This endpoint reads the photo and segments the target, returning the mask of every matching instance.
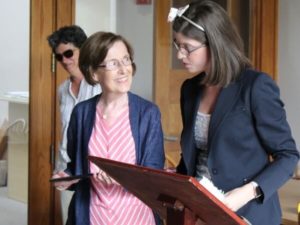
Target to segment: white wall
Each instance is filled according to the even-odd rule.
[[[2,29],[0,37],[0,47],[1,51],[0,58],[0,72],[1,76],[0,89],[0,94],[10,91],[29,91],[29,26],[30,0],[16,0],[12,1],[0,0],[1,7],[0,22],[0,26]],[[8,117],[8,103],[0,100],[0,124],[3,119]]]
[[[300,0],[279,0],[279,41],[278,64],[278,73],[279,77],[278,81],[281,91],[281,96],[285,104],[286,109],[289,123],[290,123],[292,129],[293,135],[297,143],[298,147],[300,147],[300,94],[300,59],[299,55],[300,51],[300,44],[299,40],[300,34],[300,28],[299,24],[300,18]]]
[[[153,92],[153,3],[149,5],[137,5],[134,0],[76,0],[76,24],[82,27],[88,35],[89,35],[97,31],[111,31],[120,34],[126,38],[133,47],[135,54],[135,62],[137,66],[137,72],[132,85],[132,92],[133,92],[147,99],[152,100]]]
[[[133,92],[149,100],[153,100],[153,22],[154,24],[153,15],[153,3],[149,5],[137,5],[135,0],[123,0],[121,1],[117,1],[117,20],[116,31],[127,39],[133,47],[135,53],[134,60],[137,66],[137,71],[135,75],[132,88],[132,92]]]
[[[88,36],[98,31],[110,31],[114,32],[116,28],[115,29],[116,24],[115,20],[116,16],[115,13],[116,9],[115,2],[117,0],[76,0],[75,13],[75,23],[84,29]]]

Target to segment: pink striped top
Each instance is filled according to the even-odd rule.
[[[151,209],[133,195],[127,191],[122,186],[115,184],[108,184],[96,181],[92,178],[92,183],[90,205],[90,225],[154,225],[155,223],[154,217]],[[116,120],[112,124],[108,125],[104,119],[102,118],[100,110],[97,108],[95,123],[89,143],[89,155],[102,157],[128,163],[135,164],[136,160],[136,156],[134,140],[132,135],[129,118],[129,109],[127,105]],[[90,163],[90,169],[91,173],[99,172],[99,168],[92,163]]]

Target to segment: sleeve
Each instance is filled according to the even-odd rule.
[[[60,111],[61,129],[61,138],[60,136],[61,141],[60,142],[59,149],[55,165],[55,170],[58,171],[64,170],[66,169],[66,165],[69,161],[69,157],[68,157],[66,148],[67,146],[67,129],[68,125],[65,121],[65,116],[63,112],[64,104],[65,101],[67,101],[63,99],[64,97],[64,93],[65,83],[64,81],[59,87],[57,92]]]
[[[184,119],[185,118],[184,113],[184,109],[185,97],[184,95],[188,80],[187,80],[182,84],[180,92],[180,105],[181,115],[183,127],[184,127],[185,124]],[[182,151],[181,153],[181,157],[179,163],[176,168],[176,172],[182,174],[186,175],[187,174],[187,170],[183,159],[182,156]],[[179,139],[182,140],[182,137]]]
[[[272,79],[266,75],[262,75],[257,78],[253,85],[251,97],[251,106],[255,122],[255,126],[259,137],[264,148],[272,158],[272,160],[258,176],[254,180],[258,183],[264,194],[264,202],[279,189],[288,179],[292,177],[294,169],[299,159],[299,153],[291,133],[289,125],[287,121],[283,103],[280,99],[279,93],[279,89]]]
[[[186,80],[182,85],[180,91],[180,105],[181,115],[183,126],[184,124],[184,109],[185,97],[184,92],[185,94],[185,88],[186,90],[188,80]]]
[[[76,139],[77,133],[77,124],[76,107],[75,107],[71,115],[68,128],[67,131],[67,136],[68,140],[67,145],[67,154],[70,160],[69,161],[67,164],[67,167],[65,171],[66,173],[74,175],[75,173],[75,167],[76,157],[75,159],[77,148],[76,150],[76,145],[77,137]]]
[[[150,111],[150,118],[147,123],[145,135],[145,140],[143,145],[144,149],[145,155],[143,159],[142,165],[148,167],[159,169],[163,169],[165,160],[165,158],[163,140],[163,135],[161,123],[161,115],[159,110],[157,106],[153,106]]]

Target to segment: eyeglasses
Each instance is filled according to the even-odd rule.
[[[132,65],[132,61],[130,57],[131,56],[125,56],[124,58],[119,61],[120,60],[114,59],[110,60],[104,63],[105,64],[98,65],[98,67],[99,67],[102,68],[100,67],[107,69],[105,70],[113,71],[119,69],[122,63],[123,66],[127,66]]]
[[[190,45],[180,45],[175,42],[177,41],[173,41],[173,44],[177,51],[178,51],[182,54],[187,57],[188,56],[193,52],[201,48],[206,46],[206,44],[202,44],[196,47],[188,46]]]
[[[74,54],[74,50],[70,49],[65,51],[61,54],[57,54],[59,53],[55,54],[55,56],[56,60],[60,62],[63,60],[63,57],[67,58],[71,58]]]

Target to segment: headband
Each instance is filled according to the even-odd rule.
[[[168,16],[168,22],[173,22],[176,17],[180,17],[182,18],[197,28],[204,32],[205,32],[204,28],[198,24],[194,22],[185,16],[183,15],[185,11],[189,8],[189,5],[185,5],[187,6],[183,7],[176,9],[178,8],[173,8],[173,7],[171,8],[169,13]]]

